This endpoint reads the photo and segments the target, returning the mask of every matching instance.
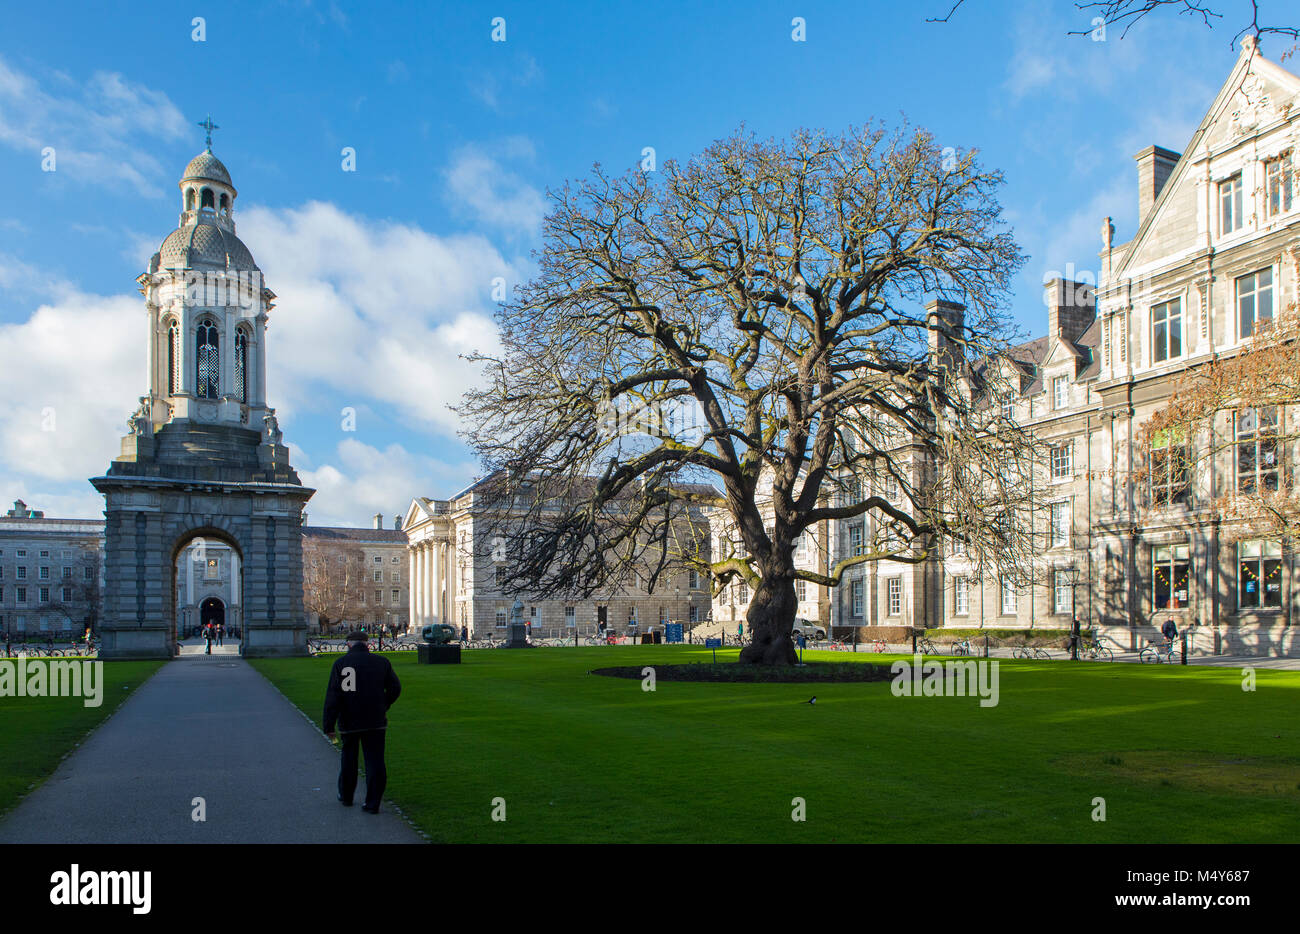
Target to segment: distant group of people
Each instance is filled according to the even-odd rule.
[[[206,654],[211,654],[211,650],[214,640],[218,646],[224,645],[224,637],[226,634],[226,629],[224,623],[207,623],[202,626],[200,632],[201,638],[205,639],[207,644]]]

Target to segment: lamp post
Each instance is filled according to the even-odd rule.
[[[1080,572],[1077,567],[1072,566],[1065,570],[1070,584],[1071,602],[1070,610],[1072,619],[1070,643],[1071,659],[1077,661],[1079,645],[1079,622],[1077,613],[1076,592],[1078,577]]]

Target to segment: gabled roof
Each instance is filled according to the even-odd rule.
[[[1171,171],[1153,205],[1141,222],[1135,236],[1123,246],[1123,254],[1112,273],[1112,280],[1119,279],[1134,264],[1134,259],[1142,254],[1142,248],[1154,228],[1159,224],[1163,210],[1190,172],[1192,163],[1200,161],[1206,154],[1209,137],[1222,121],[1236,117],[1236,111],[1229,111],[1236,101],[1241,109],[1238,92],[1251,77],[1280,86],[1293,100],[1280,101],[1275,109],[1288,115],[1292,105],[1300,103],[1300,78],[1281,66],[1264,58],[1257,48],[1254,37],[1246,36],[1236,63],[1179,159]]]

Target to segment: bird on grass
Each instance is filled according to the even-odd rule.
[[[811,705],[816,703],[817,698],[814,694],[806,703]]]

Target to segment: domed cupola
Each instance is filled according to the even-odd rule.
[[[193,269],[256,270],[257,266],[248,249],[236,235],[232,209],[237,193],[226,166],[211,152],[211,130],[217,128],[209,119],[202,124],[208,129],[207,148],[188,163],[179,184],[182,194],[182,209],[178,228],[168,235],[150,262],[150,273],[165,269]]]

